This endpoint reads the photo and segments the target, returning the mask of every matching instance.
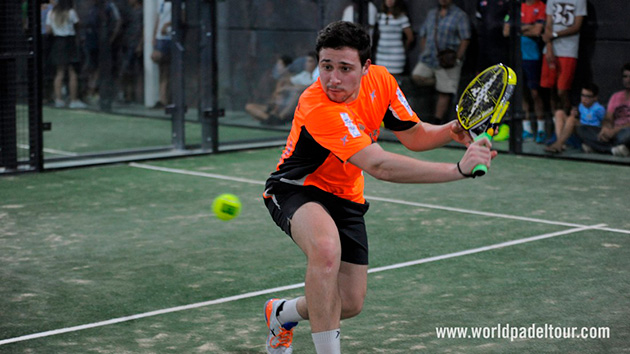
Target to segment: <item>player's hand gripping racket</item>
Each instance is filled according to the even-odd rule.
[[[489,141],[497,133],[499,124],[509,106],[509,99],[513,92],[517,81],[517,77],[514,71],[510,68],[502,64],[498,64],[486,69],[475,77],[468,85],[462,94],[456,108],[458,120],[461,125],[471,136],[476,141],[486,137]],[[487,166],[480,164],[475,167],[471,173],[475,176],[482,176],[487,173]]]

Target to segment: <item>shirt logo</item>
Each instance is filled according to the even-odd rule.
[[[348,140],[348,135],[345,135],[342,139],[341,137],[342,144],[345,146]]]
[[[400,89],[398,87],[396,93],[399,101],[404,107],[407,111],[410,116],[414,115],[413,114],[413,111],[410,106],[404,95]]]
[[[371,92],[370,95],[372,101],[374,101],[376,95],[375,90]]]
[[[356,138],[360,136],[361,134],[359,129],[358,128],[351,119],[347,113],[343,112],[344,113],[340,113],[340,115],[351,136]]]

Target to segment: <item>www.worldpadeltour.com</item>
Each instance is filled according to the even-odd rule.
[[[583,327],[555,326],[551,324],[534,324],[527,326],[513,326],[509,324],[498,324],[494,326],[476,327],[436,327],[436,336],[440,339],[508,339],[511,341],[518,339],[603,339],[610,338],[610,327]]]

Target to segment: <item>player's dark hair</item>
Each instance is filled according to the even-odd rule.
[[[586,83],[582,85],[582,89],[584,89],[590,91],[593,95],[594,96],[598,96],[599,91],[599,87],[596,84],[592,83]]]
[[[316,45],[317,60],[319,61],[319,53],[323,48],[338,49],[349,47],[358,51],[362,67],[370,57],[371,51],[371,41],[368,33],[359,25],[350,22],[342,21],[338,21],[330,24],[320,31],[317,38]]]
[[[621,70],[623,74],[623,71],[630,71],[630,62],[627,62],[629,63],[625,63],[622,67],[622,70]]]

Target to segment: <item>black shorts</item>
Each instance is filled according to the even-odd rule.
[[[341,260],[350,263],[364,265],[368,265],[368,244],[364,216],[369,207],[369,203],[360,204],[339,197],[312,186],[296,186],[280,182],[269,182],[266,187],[264,201],[274,221],[287,235],[291,236],[291,227],[290,222],[297,209],[308,202],[316,202],[323,206],[335,222],[339,232],[342,251]]]

